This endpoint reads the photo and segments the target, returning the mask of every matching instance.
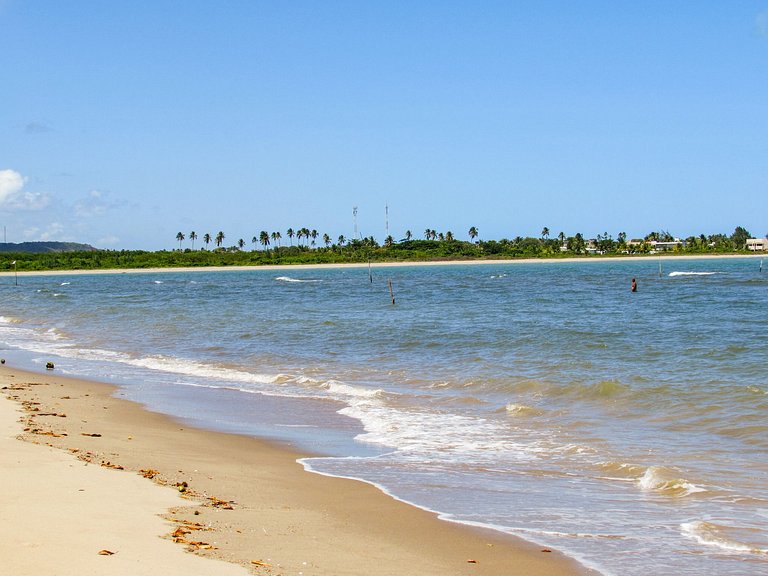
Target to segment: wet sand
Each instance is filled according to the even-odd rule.
[[[119,389],[106,384],[30,372],[0,365],[0,387],[11,401],[0,398],[0,508],[7,514],[0,530],[0,556],[11,574],[156,574],[193,576],[197,574],[342,575],[577,575],[590,573],[562,554],[500,533],[447,522],[431,513],[398,501],[366,483],[308,473],[296,461],[304,455],[287,446],[248,437],[196,429],[121,398]]]

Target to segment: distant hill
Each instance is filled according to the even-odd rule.
[[[70,242],[23,242],[21,243],[0,243],[0,253],[50,253],[86,251],[98,251],[98,249],[86,244]]]

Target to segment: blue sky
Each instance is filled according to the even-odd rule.
[[[79,241],[110,249],[172,249],[177,232],[225,233],[227,246],[268,231],[305,227],[336,237],[354,235],[353,205],[358,207],[358,233],[384,241],[386,205],[390,233],[398,240],[410,229],[419,238],[427,227],[465,238],[473,225],[484,239],[539,235],[545,225],[552,232],[640,236],[662,229],[678,236],[732,232],[739,225],[758,236],[768,235],[768,0],[631,1],[283,1],[0,0],[0,62],[4,71],[0,111],[0,220],[10,243],[31,240]]]

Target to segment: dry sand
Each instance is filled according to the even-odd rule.
[[[159,574],[165,576],[206,574],[333,575],[576,575],[589,573],[563,555],[502,534],[442,521],[430,513],[394,500],[369,484],[308,473],[295,461],[302,456],[289,448],[246,437],[195,429],[116,397],[120,391],[110,385],[22,371],[0,366],[0,388],[14,403],[0,398],[0,507],[5,515],[0,526],[0,554],[4,574],[88,575]],[[99,555],[103,549],[115,554]]]
[[[64,451],[17,440],[21,427],[18,420],[24,413],[20,405],[0,399],[0,509],[4,515],[0,527],[0,553],[3,574],[16,576],[39,575],[75,576],[105,574],[127,576],[157,574],[168,576],[187,576],[216,574],[237,576],[249,574],[247,570],[234,564],[221,564],[186,553],[183,548],[160,538],[175,528],[158,515],[165,510],[185,503],[176,492],[158,487],[134,474],[117,474],[107,468],[85,462]],[[4,371],[2,377],[3,386],[13,386],[19,379],[11,380]]]

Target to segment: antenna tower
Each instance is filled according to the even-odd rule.
[[[353,210],[353,216],[354,230],[353,239],[358,239],[358,230],[357,221],[358,207],[354,205]]]

